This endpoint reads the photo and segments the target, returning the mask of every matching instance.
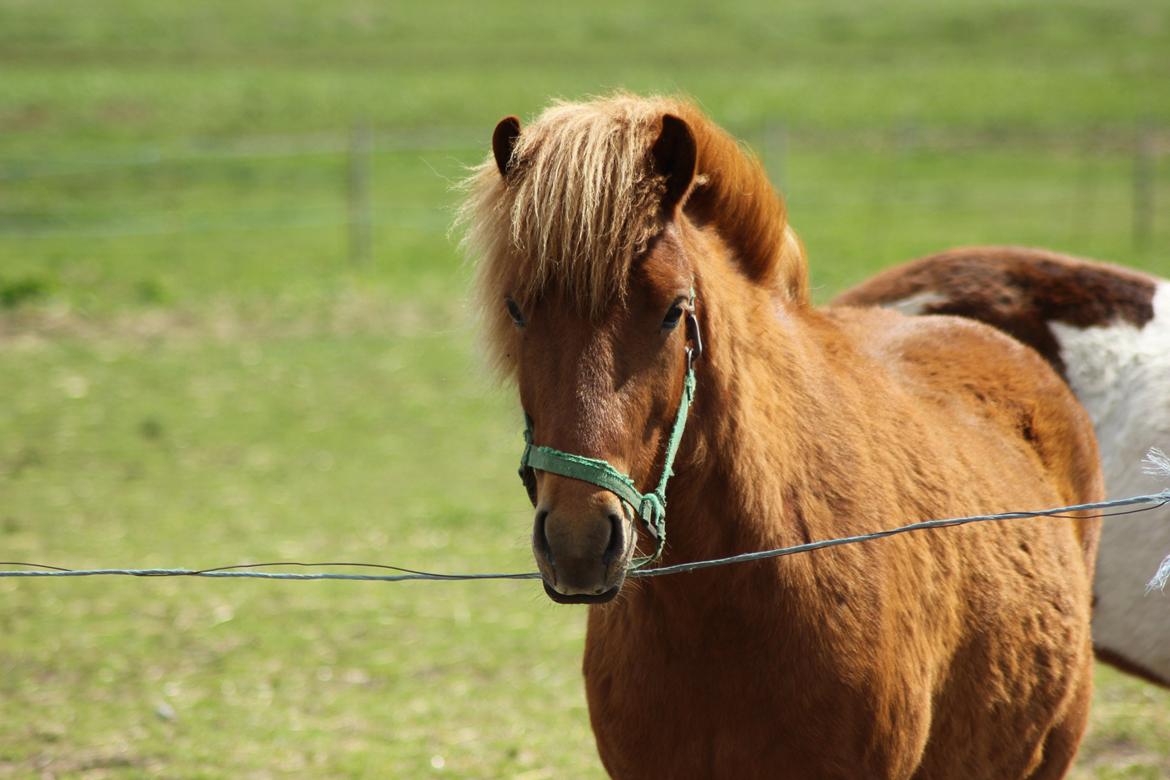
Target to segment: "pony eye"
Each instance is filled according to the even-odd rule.
[[[661,326],[663,331],[671,331],[678,325],[683,315],[683,308],[679,303],[675,303],[668,311],[665,316]]]
[[[509,314],[516,327],[523,328],[526,323],[522,312],[517,304],[510,298],[506,298],[506,306]]]

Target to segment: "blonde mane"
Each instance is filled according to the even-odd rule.
[[[802,246],[787,224],[784,207],[758,162],[690,103],[673,98],[641,97],[621,93],[583,103],[556,102],[519,133],[506,179],[491,155],[463,182],[468,194],[456,221],[465,229],[464,248],[478,263],[477,295],[480,310],[488,318],[488,342],[501,368],[509,369],[505,349],[511,328],[503,303],[509,295],[523,308],[542,294],[555,293],[587,315],[594,315],[625,294],[630,266],[665,226],[660,206],[667,182],[655,169],[650,153],[667,113],[685,119],[697,143],[697,177],[684,213],[697,224],[713,226],[735,254],[746,275],[800,304],[807,300],[807,276]]]

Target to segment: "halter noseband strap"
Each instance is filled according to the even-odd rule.
[[[655,554],[636,560],[633,569],[658,559],[662,554],[666,539],[665,515],[666,511],[666,489],[669,478],[673,475],[673,463],[683,434],[696,385],[693,363],[702,355],[702,344],[697,321],[692,309],[686,316],[686,332],[689,343],[686,349],[687,366],[682,395],[668,442],[659,484],[650,492],[644,494],[638,491],[632,479],[603,460],[560,451],[550,447],[533,444],[532,421],[526,414],[525,447],[518,472],[531,498],[535,503],[535,469],[594,484],[615,494],[640,518],[656,542]]]

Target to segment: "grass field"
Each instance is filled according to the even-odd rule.
[[[574,97],[615,88],[687,92],[755,147],[789,197],[791,219],[808,245],[818,298],[899,259],[963,242],[1032,243],[1170,273],[1170,2],[891,2],[872,9],[853,2],[619,4],[293,2],[0,2],[0,557],[77,566],[205,566],[262,559],[365,560],[447,571],[528,571],[529,508],[514,473],[521,432],[513,396],[486,379],[465,302],[469,275],[449,234],[454,182],[485,153],[493,122],[506,113],[532,114],[552,96]],[[276,583],[186,580],[19,581],[0,579],[0,777],[599,777],[579,676],[584,611],[554,606],[533,583]],[[1093,719],[1075,778],[1170,777],[1170,695],[1100,667]],[[372,259],[356,264],[347,257],[346,139],[356,124],[371,126]],[[1153,215],[1148,234],[1134,236],[1134,145],[1140,137],[1149,143]]]

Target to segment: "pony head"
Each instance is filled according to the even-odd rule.
[[[514,116],[501,120],[492,137],[492,156],[474,171],[460,219],[467,227],[465,244],[478,261],[477,289],[491,358],[504,375],[515,379],[535,444],[607,462],[633,480],[639,491],[648,492],[661,478],[664,450],[682,395],[687,365],[688,317],[704,317],[704,265],[717,255],[741,276],[781,298],[803,304],[807,297],[803,252],[785,223],[783,207],[758,164],[688,102],[621,94],[589,102],[555,104],[524,130]],[[536,511],[533,533],[534,554],[550,597],[561,602],[604,602],[618,593],[640,537],[633,510],[613,493],[590,483],[537,470],[530,491]]]

